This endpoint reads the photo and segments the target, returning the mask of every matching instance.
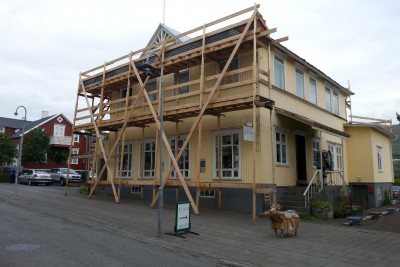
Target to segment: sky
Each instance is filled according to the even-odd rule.
[[[60,0],[56,1],[44,0],[0,0],[0,117],[17,118],[25,115],[20,108],[18,117],[13,115],[17,107],[21,105],[27,108],[27,120],[41,119],[41,111],[47,111],[51,114],[64,113],[72,122],[74,112],[79,73],[101,65],[105,62],[145,47],[159,24],[163,19],[163,0],[136,1],[132,0]],[[351,97],[353,115],[393,120],[393,124],[397,124],[395,113],[400,111],[400,0],[319,0],[259,0],[260,11],[269,28],[277,28],[277,32],[270,36],[275,39],[286,36],[290,39],[282,44],[329,76],[343,86],[348,87],[356,94]],[[165,24],[180,32],[184,32],[230,14],[254,5],[254,0],[204,0],[200,1],[188,0],[165,0]]]

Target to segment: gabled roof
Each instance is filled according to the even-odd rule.
[[[178,36],[176,35],[182,34],[174,29],[173,29],[162,23],[160,23],[153,35],[150,39],[146,47],[156,43],[159,43],[171,37]],[[187,36],[183,36],[179,38],[178,38],[171,42],[171,44],[176,44],[184,42],[190,39],[191,38]]]
[[[392,132],[391,129],[392,128],[388,128],[376,123],[348,123],[343,126],[348,127],[358,127],[369,128],[374,129],[389,137],[393,139],[397,137],[397,135]]]
[[[0,117],[0,126],[6,127],[9,128],[18,129],[22,129],[23,124],[23,120],[19,119],[14,119],[10,118]],[[29,122],[28,120],[27,122]]]
[[[60,113],[61,114],[57,114],[46,117],[35,121],[29,122],[26,123],[25,128],[24,134],[26,134],[32,130],[39,127],[40,126],[57,117],[60,116],[67,121],[68,121],[68,123],[72,125],[72,124],[64,115]],[[12,139],[19,138],[21,137],[22,131],[23,130],[18,131],[18,132],[11,136]]]

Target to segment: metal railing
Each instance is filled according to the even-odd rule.
[[[323,188],[323,183],[322,179],[321,170],[316,170],[316,171],[313,176],[303,195],[305,198],[305,207],[307,207],[307,206],[310,201],[310,200],[316,192],[320,192]]]
[[[328,171],[324,173],[328,174],[327,175],[326,180],[326,186],[329,187],[342,187],[341,189],[342,193],[346,196],[350,195],[351,191],[346,181],[345,180],[341,171]]]

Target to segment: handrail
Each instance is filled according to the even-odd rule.
[[[311,198],[313,194],[316,190],[319,184],[320,189],[318,190],[321,191],[323,187],[323,183],[321,182],[320,177],[322,175],[318,175],[316,174],[320,174],[321,170],[316,170],[316,171],[313,176],[303,195],[305,198],[305,207],[307,207],[307,205],[310,201]]]
[[[342,171],[326,171],[327,177],[327,186],[342,186],[343,193],[347,196],[348,195],[352,192],[351,191],[348,185],[343,176]]]

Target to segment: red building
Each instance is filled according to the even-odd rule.
[[[40,128],[50,136],[50,149],[61,149],[69,148],[72,137],[73,140],[72,153],[77,156],[86,154],[86,137],[81,135],[73,134],[72,131],[72,123],[62,114],[57,114],[55,115],[47,116],[36,121],[26,122],[24,135],[35,129]],[[63,167],[68,167],[67,162],[57,162],[51,159],[47,158],[46,163],[40,164],[41,163],[25,162],[23,161],[21,165],[25,168],[47,169]],[[76,158],[72,158],[71,163],[71,169],[78,170],[86,170],[86,163],[84,159],[78,157]],[[22,130],[20,130],[12,135],[12,139],[18,146],[21,138]]]

